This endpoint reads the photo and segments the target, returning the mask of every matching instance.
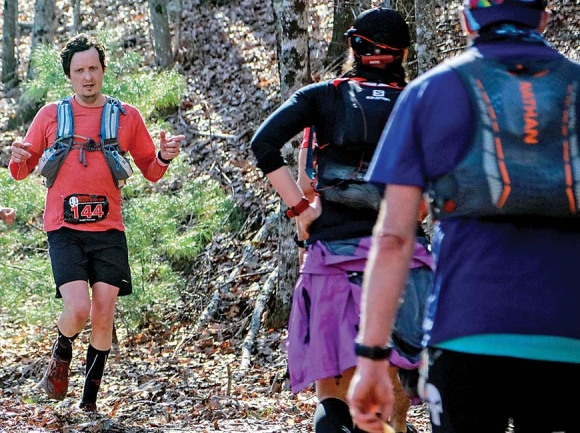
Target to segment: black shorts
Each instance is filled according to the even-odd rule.
[[[128,250],[125,233],[118,230],[110,230],[102,232],[92,232],[75,230],[63,227],[57,230],[48,232],[49,251],[56,288],[56,297],[61,298],[59,287],[66,283],[79,280],[88,281],[91,286],[97,282],[103,282],[119,288],[118,296],[124,296],[132,293],[131,273],[128,258]]]
[[[580,405],[580,364],[539,361],[509,357],[478,355],[433,348],[429,348],[428,367],[420,373],[428,376],[422,394],[429,406],[433,433],[505,433],[509,423],[513,421],[513,432],[518,433],[580,433],[580,424],[574,414]]]

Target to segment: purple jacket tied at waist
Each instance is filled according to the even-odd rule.
[[[371,237],[366,237],[361,239],[357,247],[353,248],[352,255],[335,255],[326,248],[323,243],[318,242],[308,248],[304,260],[300,273],[315,274],[327,274],[327,275],[349,271],[363,272],[366,264],[371,244]],[[416,242],[411,262],[409,267],[412,269],[427,266],[433,270],[434,268],[434,259],[424,246],[420,242]]]
[[[298,392],[317,380],[338,375],[357,364],[354,349],[354,341],[357,335],[360,318],[361,281],[371,243],[371,237],[365,238],[326,242],[319,241],[308,247],[299,278],[294,289],[292,309],[289,322],[287,343],[290,378],[293,392]],[[406,308],[401,308],[393,332],[399,334],[406,347],[420,348],[422,337],[421,325],[426,295],[432,282],[433,259],[422,244],[416,243],[405,299]],[[394,350],[390,360],[393,364],[406,369],[418,368],[418,353],[407,353],[394,343]]]

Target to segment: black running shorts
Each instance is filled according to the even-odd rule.
[[[119,288],[118,296],[124,296],[132,293],[131,273],[128,258],[128,250],[125,233],[117,230],[110,230],[102,232],[94,232],[75,230],[63,227],[57,230],[48,232],[49,251],[56,288],[56,297],[61,298],[59,287],[71,281],[83,280],[88,282],[91,286],[97,282],[103,282]]]
[[[429,348],[429,358],[427,370],[427,380],[424,386],[423,395],[429,406],[433,433],[505,433],[511,420],[514,433],[580,433],[578,418],[570,415],[580,407],[580,364],[534,360],[509,357],[469,354],[434,348]]]

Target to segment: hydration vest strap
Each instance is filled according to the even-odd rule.
[[[57,108],[57,132],[56,137],[57,139],[74,135],[74,125],[72,109],[71,97],[69,96],[58,101]]]
[[[102,142],[108,140],[117,138],[117,134],[119,122],[119,117],[121,112],[125,115],[125,111],[118,99],[107,97],[107,101],[103,108],[101,123],[101,133],[100,133]]]
[[[46,178],[46,187],[52,186],[64,161],[72,148],[79,148],[79,162],[86,166],[86,151],[102,151],[116,186],[120,188],[133,173],[129,160],[125,158],[117,140],[120,113],[126,114],[119,99],[108,97],[102,111],[101,122],[100,141],[96,142],[90,138],[74,135],[74,129],[73,114],[71,96],[58,100],[57,107],[57,130],[56,139],[52,146],[45,150],[40,159],[38,167],[40,174]],[[86,143],[74,143],[75,137],[86,140]]]
[[[119,100],[115,98],[108,97],[104,106],[101,121],[101,141],[105,142],[112,139],[116,139],[118,130],[120,113],[125,114],[125,111]],[[72,108],[71,95],[58,101],[57,112],[57,138],[67,137],[74,135],[74,125]]]
[[[314,180],[315,176],[314,162],[313,139],[315,131],[314,125],[310,126],[308,141],[307,154],[306,165],[305,170],[307,175],[310,179]]]

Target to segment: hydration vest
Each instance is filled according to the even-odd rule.
[[[365,181],[365,175],[387,120],[402,89],[401,87],[379,83],[374,83],[342,78],[333,82],[342,97],[344,108],[342,118],[338,119],[332,142],[327,146],[319,147],[313,152],[309,145],[309,160],[316,159],[316,175],[315,190],[326,200],[353,208],[379,210],[383,189]],[[307,161],[307,170],[309,177],[314,178],[312,170],[308,172],[308,166],[314,163]],[[310,135],[315,129],[311,127]]]
[[[472,148],[453,170],[432,182],[428,189],[432,210],[437,219],[456,216],[485,217],[509,216],[579,217],[580,191],[580,157],[578,135],[580,64],[561,58],[546,60],[531,60],[518,63],[501,62],[482,58],[477,52],[468,52],[448,62],[461,78],[472,100],[476,122]]]
[[[92,139],[74,134],[74,120],[72,108],[71,96],[57,101],[57,130],[55,142],[44,151],[39,161],[38,168],[39,173],[45,177],[45,185],[49,188],[53,185],[63,163],[72,149],[79,149],[79,163],[87,165],[85,151],[101,151],[117,188],[122,188],[127,180],[133,173],[129,160],[124,156],[125,152],[120,147],[117,137],[120,113],[125,114],[125,110],[118,99],[109,97],[103,107],[101,122],[100,142],[96,142]]]

